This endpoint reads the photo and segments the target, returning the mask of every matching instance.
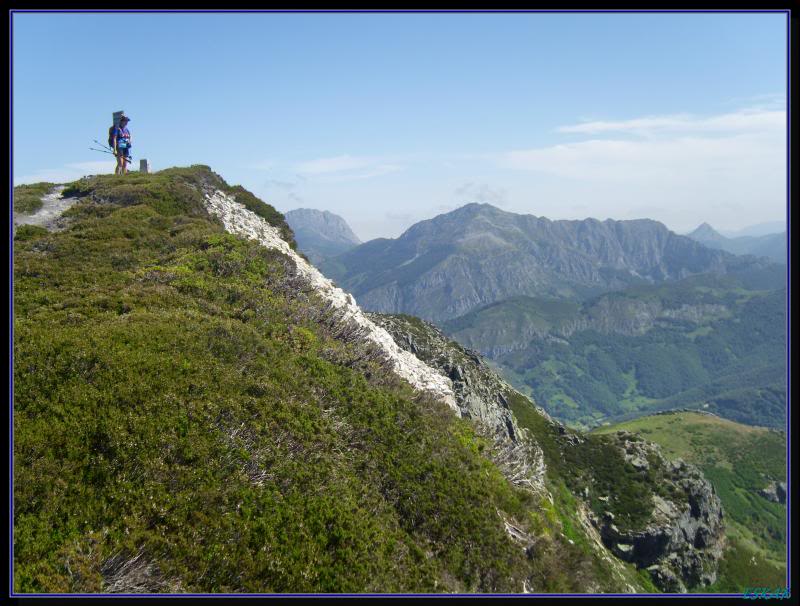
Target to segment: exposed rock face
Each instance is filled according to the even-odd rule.
[[[685,592],[687,588],[712,584],[716,579],[717,564],[724,547],[723,511],[720,501],[713,488],[697,468],[680,460],[666,461],[657,445],[639,439],[627,432],[618,432],[617,443],[629,463],[643,471],[649,468],[648,460],[652,459],[665,468],[667,473],[660,479],[669,485],[672,496],[668,499],[658,495],[653,496],[653,513],[645,528],[635,531],[621,532],[614,523],[613,515],[592,521],[599,529],[603,542],[619,557],[649,571],[662,590],[670,592]]]
[[[786,482],[777,482],[773,481],[766,487],[760,490],[759,494],[768,500],[775,503],[786,504],[787,485]]]
[[[650,220],[621,221],[588,219],[581,221],[552,221],[534,216],[509,213],[486,204],[470,204],[454,211],[414,225],[398,238],[373,240],[337,257],[336,263],[322,264],[326,274],[354,294],[364,308],[373,311],[410,314],[436,322],[457,317],[475,308],[518,295],[583,298],[635,284],[655,283],[707,272],[727,273],[734,265],[759,263],[754,259],[746,262],[722,251],[710,249],[686,237],[675,234],[660,223]]]
[[[352,322],[362,333],[363,337],[380,348],[396,374],[406,380],[415,388],[429,393],[448,404],[453,410],[458,410],[453,393],[452,382],[438,371],[432,368],[410,353],[397,346],[390,334],[370,321],[356,303],[352,296],[338,288],[314,267],[293,250],[285,240],[281,238],[279,230],[222,191],[207,188],[204,192],[208,212],[221,219],[227,231],[255,240],[267,247],[280,251],[294,263],[297,276],[329,304],[344,321]]]
[[[654,478],[670,486],[670,499],[654,494],[652,514],[644,527],[631,531],[620,531],[610,512],[600,517],[584,507],[587,519],[607,549],[620,559],[648,569],[655,582],[666,591],[685,592],[687,588],[713,583],[724,544],[723,513],[719,499],[697,468],[680,460],[669,462],[663,456],[659,447],[625,432],[619,432],[616,444],[627,461],[652,483]],[[543,489],[545,466],[541,449],[534,444],[536,457],[541,461],[535,474],[524,452],[513,451],[529,439],[508,408],[507,397],[512,388],[487,366],[476,353],[458,345],[428,323],[408,316],[369,314],[370,318],[387,330],[401,347],[413,353],[451,378],[457,403],[463,417],[471,418],[495,436],[498,444],[506,444],[517,469],[523,469],[535,485]],[[547,419],[564,448],[582,448],[586,438],[555,421],[539,408],[540,413]],[[658,470],[657,474],[647,475],[651,470],[651,460]],[[586,494],[576,496],[588,500],[588,488]],[[608,501],[608,495],[599,499]]]
[[[285,218],[294,233],[299,250],[305,254],[314,264],[319,264],[323,259],[340,254],[360,244],[360,240],[342,217],[328,211],[300,208],[285,213]]]
[[[539,490],[544,486],[545,463],[541,448],[527,436],[527,432],[519,427],[515,418],[509,407],[508,398],[513,389],[483,362],[477,353],[463,348],[449,339],[432,325],[413,317],[372,314],[368,317],[392,335],[398,345],[445,374],[451,379],[457,405],[462,418],[472,419],[484,435],[491,437],[495,442],[494,460],[512,482]]]

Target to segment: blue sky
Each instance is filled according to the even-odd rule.
[[[94,139],[104,140],[113,110],[124,109],[131,117],[134,158],[148,158],[153,168],[206,163],[231,183],[240,183],[283,211],[306,206],[342,214],[362,239],[395,236],[414,222],[474,201],[489,202],[507,210],[552,218],[655,218],[681,233],[704,221],[728,230],[786,217],[786,15],[781,13],[601,14],[166,14],[14,13],[13,18],[13,154],[15,183],[70,180],[85,174],[113,171],[113,162],[88,149]]]

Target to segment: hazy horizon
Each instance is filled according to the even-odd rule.
[[[787,230],[786,220],[782,221],[767,221],[746,225],[736,230],[726,230],[720,229],[713,223],[706,221],[700,221],[690,228],[680,231],[663,222],[666,227],[675,233],[681,235],[687,235],[704,223],[709,223],[714,230],[726,237],[733,238],[745,235],[765,235],[779,233]],[[382,238],[393,239],[398,237],[410,227],[416,223],[432,219],[472,203],[466,202],[449,210],[436,212],[427,217],[423,217],[392,235],[378,235],[371,238],[363,238],[353,226],[347,217],[328,209],[303,206],[281,210],[283,214],[299,209],[316,210],[322,212],[329,212],[343,219],[362,242]],[[649,219],[656,220],[649,217],[643,217],[624,219],[619,219],[615,217],[608,217],[602,218],[590,216],[566,219],[507,210],[492,204],[491,205],[504,211],[522,215],[526,214],[548,219],[552,221],[595,219],[599,221],[612,220],[626,220]],[[753,231],[753,234],[741,233]]]

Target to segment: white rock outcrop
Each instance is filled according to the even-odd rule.
[[[35,213],[29,214],[13,212],[13,228],[14,234],[20,225],[33,225],[43,227],[51,231],[57,227],[60,218],[64,211],[72,206],[76,202],[77,198],[65,198],[61,195],[66,186],[59,184],[41,198],[42,205]]]
[[[456,403],[451,380],[429,366],[410,353],[400,348],[388,332],[371,321],[357,304],[353,296],[337,287],[317,269],[298,254],[281,238],[279,230],[222,191],[216,190],[205,194],[206,205],[210,213],[220,218],[228,232],[255,240],[266,247],[277,250],[289,257],[294,262],[298,275],[305,279],[321,297],[341,312],[342,318],[354,322],[365,331],[366,337],[378,346],[392,363],[394,372],[416,389],[428,392],[446,403],[458,414],[459,409]]]

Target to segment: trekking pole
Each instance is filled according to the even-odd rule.
[[[96,143],[102,147],[107,150],[110,150],[110,153],[113,153],[113,148],[112,148],[106,144],[103,143],[98,141],[99,140],[92,140]],[[102,151],[100,150],[94,150],[97,151]]]
[[[90,147],[89,149],[91,150],[109,154],[114,155],[113,152],[106,149],[102,149],[92,148]]]
[[[117,158],[117,154],[114,154],[114,152],[104,149],[98,149],[89,147],[91,148],[88,149],[95,151],[106,153],[113,155]],[[124,157],[123,155],[124,160],[129,163],[133,162],[132,161],[132,157]]]
[[[100,150],[94,149],[94,151],[98,151],[111,150],[108,152],[113,154],[113,149],[105,144],[96,140],[92,140],[99,145],[104,148],[104,150]],[[126,156],[126,161],[128,162],[132,162],[132,156],[129,160]]]

